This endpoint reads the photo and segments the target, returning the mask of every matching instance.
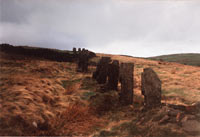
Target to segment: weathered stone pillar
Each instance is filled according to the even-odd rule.
[[[99,84],[105,84],[107,80],[108,72],[109,63],[111,62],[111,58],[109,57],[102,57],[97,66],[96,70],[97,71],[93,73],[93,78],[96,79]]]
[[[133,73],[134,71],[134,64],[132,63],[122,63],[120,66],[120,78],[121,86],[120,101],[122,105],[129,105],[133,103],[133,95],[134,79]]]
[[[87,51],[83,51],[83,59],[82,72],[87,72],[88,71],[88,67],[89,55]]]
[[[88,70],[88,66],[89,56],[87,51],[84,50],[82,51],[78,54],[78,66],[77,71],[82,72],[87,72]]]
[[[78,53],[75,47],[73,49],[73,61],[76,62],[78,61]]]
[[[142,79],[141,81],[141,85],[142,95],[144,95],[144,104],[146,108],[153,108],[161,105],[161,82],[158,76],[153,70],[154,69],[149,68],[145,68],[142,74],[141,79]]]
[[[117,60],[115,60],[111,63],[113,64],[109,64],[108,73],[108,83],[107,88],[110,90],[117,90],[118,88],[119,74],[119,61]]]
[[[73,49],[73,54],[76,55],[77,53],[75,46]]]
[[[82,48],[78,48],[78,53],[80,54],[82,50],[80,49]]]
[[[81,62],[82,54],[81,50],[82,49],[78,48],[78,58],[77,56],[78,60],[77,64],[78,62],[77,67],[77,71],[81,72],[79,71],[81,71],[82,60]]]

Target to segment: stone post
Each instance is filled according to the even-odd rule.
[[[78,54],[78,66],[77,71],[82,72],[87,72],[88,70],[88,66],[89,56],[87,51],[84,50],[82,51]]]
[[[80,54],[82,50],[80,49],[82,48],[78,48],[78,54]]]
[[[113,64],[109,64],[108,73],[108,85],[107,86],[109,90],[118,90],[118,86],[119,76],[119,61],[117,60],[115,60],[111,63]]]
[[[162,84],[158,76],[153,70],[154,69],[149,68],[145,68],[142,74],[141,79],[142,79],[141,82],[142,95],[144,95],[144,104],[146,108],[153,108],[161,105],[161,84]]]
[[[99,62],[96,69],[96,72],[93,73],[93,78],[96,79],[99,84],[105,84],[107,80],[108,72],[109,63],[111,62],[111,58],[109,57],[102,57]]]
[[[122,63],[120,66],[120,78],[121,86],[120,101],[122,105],[129,105],[133,103],[133,95],[134,79],[133,73],[134,71],[134,64],[132,63]]]
[[[77,53],[75,46],[73,49],[73,54],[76,55]]]

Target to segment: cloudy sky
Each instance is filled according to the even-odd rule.
[[[0,43],[8,43],[16,45],[27,45],[70,50],[74,47],[84,47],[96,52],[118,54],[123,54],[141,57],[155,56],[157,55],[179,53],[200,53],[200,0],[116,0],[0,0]]]

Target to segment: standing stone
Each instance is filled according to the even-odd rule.
[[[120,78],[121,86],[120,101],[122,105],[129,105],[133,103],[133,90],[134,80],[133,82],[134,78],[133,79],[134,64],[132,63],[122,63],[120,67]]]
[[[78,52],[80,55],[81,51],[81,48],[78,48]]]
[[[111,63],[113,64],[109,64],[108,73],[108,83],[107,88],[110,90],[117,90],[118,88],[119,74],[119,61],[117,60],[115,60]]]
[[[77,53],[75,46],[73,49],[73,54],[76,55]]]
[[[82,72],[87,72],[88,70],[88,66],[89,56],[87,51],[84,50],[82,51],[78,54],[78,66],[77,71]]]
[[[78,50],[78,62],[77,71],[81,71],[81,70],[82,60],[81,62],[82,54],[80,50],[79,51],[80,47]]]
[[[161,82],[157,74],[150,68],[145,68],[143,73],[142,74],[141,83],[142,95],[144,95],[144,104],[146,108],[153,108],[161,105]]]
[[[99,84],[105,84],[107,80],[108,73],[109,63],[111,62],[111,58],[109,57],[102,57],[99,62],[96,69],[96,72],[93,73],[93,78],[96,79]]]
[[[89,62],[88,64],[89,59],[89,55],[87,51],[83,51],[83,59],[82,72],[87,72],[88,70],[88,66]]]
[[[73,51],[73,53],[74,61],[77,62],[78,56],[76,48],[74,46]]]

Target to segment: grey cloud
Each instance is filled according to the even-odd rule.
[[[200,52],[200,48],[197,46],[200,42],[199,36],[200,34],[200,2],[196,1],[164,1],[110,0],[58,0],[48,0],[48,2],[43,0],[0,0],[1,5],[0,32],[1,30],[0,42],[8,42],[12,44],[23,45],[30,45],[64,49],[70,49],[74,46],[88,48],[98,52],[121,54],[127,54],[135,56],[150,56],[164,54],[183,52]]]
[[[0,9],[1,17],[0,15],[1,22],[14,23],[25,23],[27,19],[28,16],[32,13],[33,7],[28,7],[26,6],[27,2],[28,1],[23,1],[24,4],[21,4],[19,1],[15,0],[0,0]]]

